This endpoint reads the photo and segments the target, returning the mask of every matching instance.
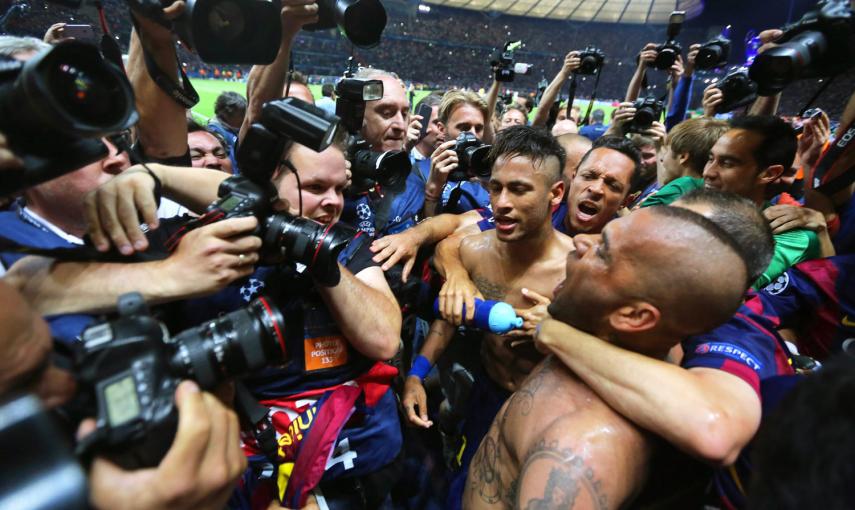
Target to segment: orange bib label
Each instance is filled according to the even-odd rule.
[[[348,353],[346,340],[340,336],[328,336],[322,337],[304,339],[305,365],[305,371],[312,371],[341,366],[348,362]]]

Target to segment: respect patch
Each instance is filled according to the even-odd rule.
[[[702,354],[719,354],[738,361],[745,364],[753,369],[757,371],[761,370],[762,365],[758,360],[741,348],[733,344],[717,342],[707,342],[698,345],[695,349],[695,353]]]

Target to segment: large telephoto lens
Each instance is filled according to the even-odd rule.
[[[354,229],[343,224],[324,224],[305,218],[292,216],[286,213],[278,213],[267,219],[263,241],[263,251],[271,250],[276,252],[273,258],[278,258],[302,264],[310,270],[314,278],[324,285],[334,285],[338,283],[339,273],[337,263],[338,256],[346,247],[356,234]]]
[[[788,41],[757,55],[749,70],[749,77],[758,83],[762,95],[770,95],[781,91],[790,83],[798,79],[819,60],[823,57],[828,50],[828,40],[822,33],[814,31],[805,31]]]
[[[225,380],[271,365],[285,361],[288,355],[285,345],[285,323],[280,311],[273,303],[263,297],[255,300],[246,307],[181,333],[170,340],[175,349],[171,364],[175,372],[197,381],[202,389],[210,389]]]
[[[13,104],[21,123],[37,126],[41,131],[45,125],[59,131],[71,138],[96,138],[120,131],[131,126],[138,119],[134,106],[134,97],[129,83],[120,70],[103,59],[95,46],[81,42],[69,41],[60,44],[26,62],[11,90],[2,100]]]

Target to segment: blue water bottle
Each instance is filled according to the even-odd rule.
[[[476,298],[474,318],[470,326],[497,334],[504,334],[513,329],[522,328],[524,320],[517,316],[513,308],[510,304],[504,302],[491,300],[482,300]],[[439,298],[434,303],[434,312],[439,318]],[[464,303],[463,311],[463,315],[466,316],[466,308]]]

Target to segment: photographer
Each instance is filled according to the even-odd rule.
[[[435,214],[439,203],[447,205],[453,185],[448,182],[448,177],[451,172],[458,168],[459,162],[458,154],[454,149],[457,144],[457,138],[463,133],[470,133],[480,140],[484,137],[488,112],[487,104],[476,93],[453,90],[444,95],[438,111],[439,120],[438,125],[442,138],[446,141],[439,145],[431,156],[427,173],[423,162],[418,166],[426,180],[424,216],[429,218]],[[460,212],[485,207],[489,200],[486,190],[478,183],[463,182],[456,185],[466,192],[467,200],[459,203]]]
[[[323,479],[308,482],[295,472],[291,483],[284,477],[278,489],[285,491],[285,486],[310,490],[320,483],[324,494],[331,498],[329,491],[342,489],[342,497],[363,497],[372,502],[384,499],[385,491],[372,493],[367,478],[390,476],[395,470],[391,464],[398,454],[401,440],[394,397],[388,386],[396,371],[380,361],[392,358],[398,350],[401,319],[399,308],[379,266],[372,262],[367,244],[358,236],[339,258],[340,281],[332,287],[318,283],[308,270],[301,272],[290,265],[259,267],[250,279],[242,279],[214,296],[188,303],[184,308],[183,322],[195,324],[244,305],[262,290],[278,304],[285,315],[287,352],[293,355],[284,366],[254,374],[247,381],[250,392],[266,406],[273,408],[273,421],[280,434],[286,434],[290,419],[282,409],[301,408],[310,400],[320,409],[325,403],[312,401],[354,380],[358,388],[367,383],[364,403],[356,404],[356,413],[366,416],[355,429],[346,426],[331,447],[347,444],[353,461],[332,465]],[[340,145],[332,145],[320,154],[291,141],[287,146],[272,178],[280,198],[276,208],[329,225],[336,224],[341,214],[344,201],[342,193],[346,183],[345,160]],[[276,494],[276,480],[257,479],[252,469],[246,473],[242,490],[233,504],[242,507],[255,494]],[[121,218],[126,214],[107,193],[97,195],[97,209]],[[112,193],[126,198],[134,195],[135,190],[151,190],[151,176],[139,174],[148,185],[139,187],[123,186]],[[201,203],[217,199],[215,188],[197,186],[193,199]],[[271,461],[251,444],[247,449],[254,454],[250,462],[260,465]],[[291,464],[295,459],[284,453],[277,463]],[[353,488],[348,483],[363,483],[365,492]]]
[[[185,382],[179,386],[175,396],[179,414],[178,432],[167,455],[157,467],[130,471],[118,467],[105,458],[95,457],[89,473],[89,495],[91,505],[97,509],[159,510],[165,508],[179,510],[202,509],[219,510],[225,504],[246,464],[240,448],[238,421],[235,414],[209,393],[201,392],[195,383]],[[69,373],[54,366],[50,359],[51,339],[46,324],[13,289],[0,280],[0,322],[5,325],[0,344],[0,394],[7,395],[17,392],[35,392],[46,406],[53,407],[67,401],[74,393],[74,380]],[[91,424],[86,424],[78,433],[85,436]]]

